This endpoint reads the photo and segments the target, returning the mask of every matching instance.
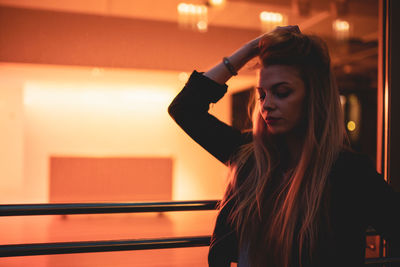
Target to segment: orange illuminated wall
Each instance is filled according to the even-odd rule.
[[[50,157],[50,183],[49,198],[50,202],[80,202],[113,201],[143,201],[172,200],[172,159],[168,158],[106,158],[84,157]]]
[[[0,133],[3,147],[0,164],[0,171],[3,177],[0,181],[0,200],[4,203],[40,203],[55,202],[54,198],[50,199],[51,157],[96,158],[152,159],[161,158],[173,160],[172,177],[172,200],[215,199],[221,198],[226,184],[227,168],[191,139],[170,117],[167,112],[168,105],[183,86],[190,73],[126,69],[101,69],[80,67],[40,65],[10,64],[0,65],[0,97],[0,120],[7,130]],[[210,108],[210,112],[221,120],[229,123],[230,115],[230,97],[228,95]],[[254,76],[243,75],[230,81],[230,92],[249,87],[254,82]],[[130,201],[131,197],[117,201]],[[65,179],[73,179],[68,174]],[[74,187],[71,193],[79,188]],[[133,201],[141,200],[136,197]],[[84,181],[80,180],[76,186]],[[101,201],[107,200],[102,197]],[[161,199],[157,196],[155,200]]]

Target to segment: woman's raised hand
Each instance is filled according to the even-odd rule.
[[[250,59],[258,55],[260,51],[259,50],[259,46],[260,40],[261,40],[266,37],[269,33],[267,33],[265,33],[250,41],[246,44],[244,45],[248,47],[249,55]],[[270,33],[272,33],[275,31],[279,31],[284,30],[290,31],[298,33],[301,33],[299,27],[296,25],[290,25],[286,26],[279,26],[277,27],[273,30]]]
[[[212,68],[208,71],[204,73],[204,75],[221,84],[223,84],[232,77],[233,74],[239,70],[249,61],[255,57],[259,55],[260,51],[259,46],[260,40],[264,38],[264,37],[270,33],[265,34],[261,35],[245,44],[237,50],[230,56],[226,58],[228,59],[230,65],[229,67],[234,69],[228,69],[226,65],[222,62],[218,64]],[[296,25],[289,26],[279,27],[275,28],[271,33],[275,31],[286,30],[295,32],[300,33],[300,28]]]
[[[246,63],[259,54],[259,42],[264,35],[262,35],[248,42],[241,47],[228,57],[226,58],[229,62],[230,66],[233,70],[228,68],[225,64],[221,62],[206,72],[205,71],[204,75],[217,82],[223,84],[232,77],[234,73],[240,70]]]

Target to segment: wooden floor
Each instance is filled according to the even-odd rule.
[[[88,215],[44,216],[0,217],[0,244],[39,243],[52,242],[110,240],[148,238],[211,235],[217,211],[196,211],[194,212],[176,212],[162,213],[134,214]],[[50,267],[95,267],[107,266],[122,267],[133,266],[148,267],[152,266],[169,267],[181,267],[185,266],[196,267],[207,266],[207,257],[208,247],[198,247],[196,248],[162,249],[158,250],[134,251],[72,254],[44,256],[35,256],[0,258],[0,266],[15,267],[19,266]]]

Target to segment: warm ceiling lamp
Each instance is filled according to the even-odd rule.
[[[260,19],[263,33],[264,32],[268,32],[272,30],[278,26],[284,26],[286,23],[286,16],[285,16],[280,13],[274,12],[270,12],[264,11],[260,13]]]
[[[350,30],[350,26],[351,26],[349,22],[345,20],[337,19],[333,21],[332,26],[333,31],[335,35],[338,40],[344,40],[349,38]]]
[[[177,7],[179,19],[179,25],[184,28],[195,30],[202,32],[206,32],[208,27],[208,11],[207,6],[203,5],[199,5],[183,3],[179,3]]]
[[[224,0],[209,0],[208,3],[210,6],[215,7],[220,7],[224,5],[226,1]]]

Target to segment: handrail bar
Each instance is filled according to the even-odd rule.
[[[216,200],[205,200],[203,201],[185,201],[126,203],[72,203],[50,204],[14,204],[0,205],[0,216],[52,215],[87,214],[121,213],[156,212],[179,211],[210,210],[216,210],[220,201]],[[0,257],[39,255],[60,254],[115,251],[170,248],[208,246],[210,243],[210,236],[204,236],[200,237],[181,237],[175,238],[153,239],[123,240],[99,241],[67,242],[24,244],[0,245]],[[400,257],[395,257],[391,258],[367,258],[365,264],[378,264],[396,262],[400,262]],[[373,228],[369,227],[366,232],[366,235],[378,235]]]
[[[14,204],[0,205],[0,216],[17,216],[40,215],[55,215],[78,214],[93,214],[118,213],[156,212],[179,211],[208,210],[215,210],[219,202],[218,200],[206,200],[204,201],[182,201],[160,202],[127,203],[77,203],[55,204]]]
[[[116,240],[100,241],[63,242],[45,243],[1,245],[0,246],[0,257],[9,257],[22,256],[41,255],[66,254],[75,253],[103,252],[116,251],[139,250],[174,248],[189,247],[210,246],[210,236],[198,236],[196,237],[181,237],[169,238],[147,239]]]
[[[79,253],[102,252],[118,251],[137,250],[162,249],[173,248],[192,247],[209,246],[210,242],[210,236],[198,236],[194,237],[183,237],[169,238],[147,239],[119,240],[97,241],[66,242],[44,243],[22,244],[4,245],[0,245],[0,257],[30,256],[35,255],[47,255],[64,254]],[[368,265],[400,262],[400,257],[385,257],[383,258],[366,258],[364,263]]]
[[[219,200],[205,200],[203,201],[180,201],[158,202],[145,202],[123,203],[72,203],[50,204],[12,204],[0,205],[0,216],[19,216],[42,215],[58,215],[81,214],[98,214],[121,213],[131,213],[154,212],[183,211],[208,210],[216,210],[220,202]],[[379,235],[373,228],[369,227],[366,232],[367,236]]]

